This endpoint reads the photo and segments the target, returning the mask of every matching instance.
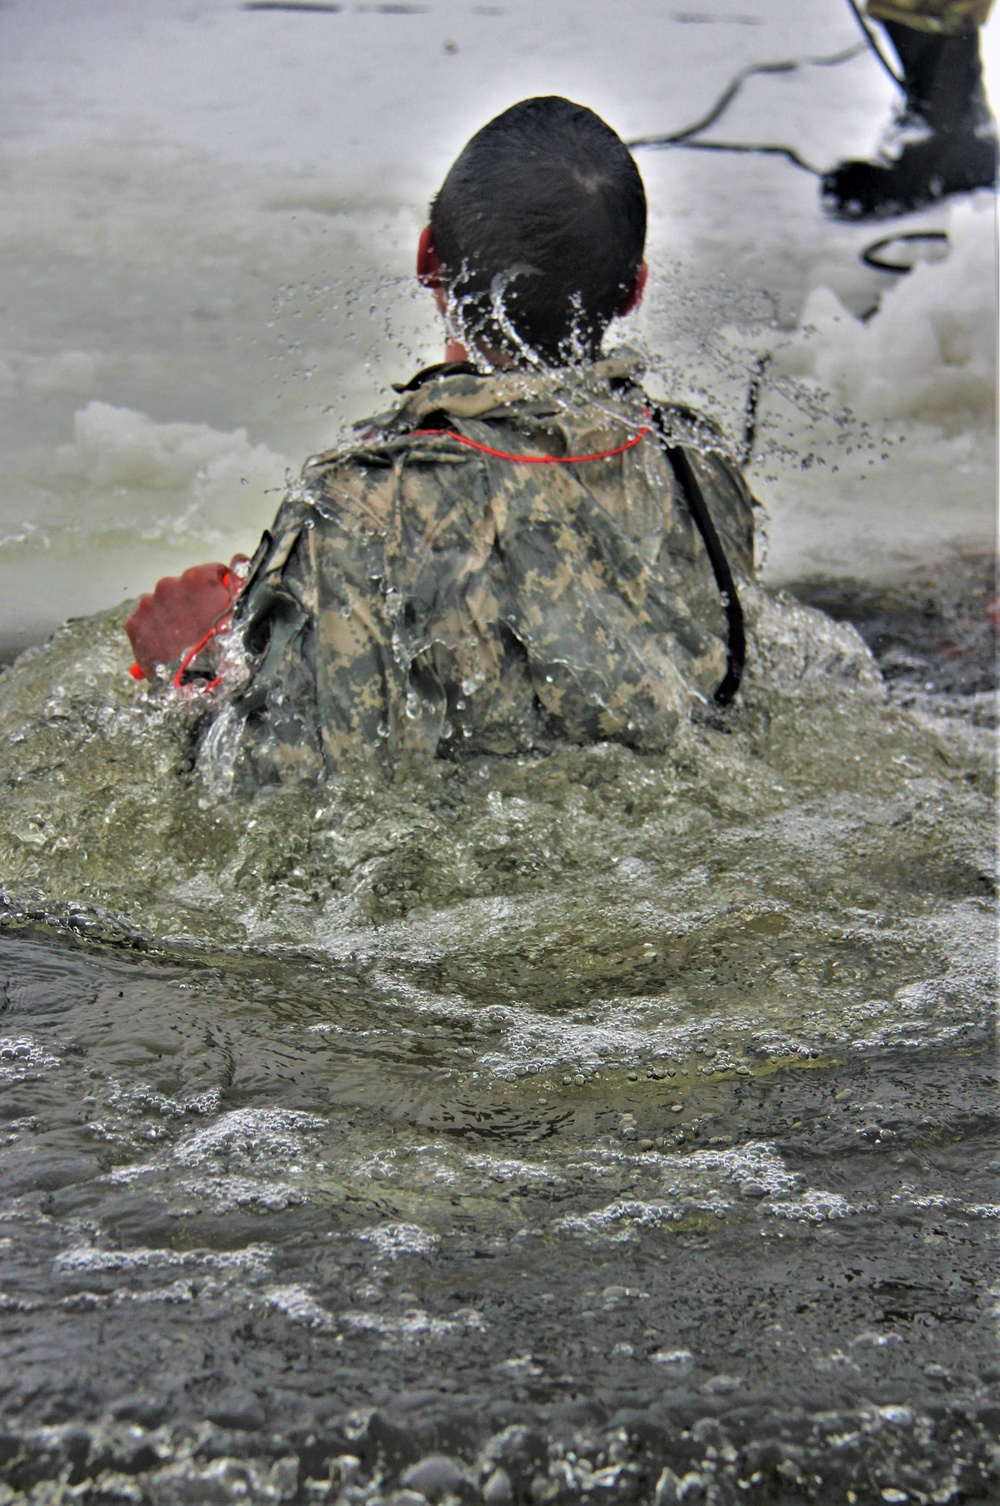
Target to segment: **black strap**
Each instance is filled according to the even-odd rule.
[[[465,360],[440,362],[423,369],[405,383],[392,383],[392,389],[400,394],[413,392],[431,381],[455,375],[468,375],[481,376],[485,374],[471,362]]]
[[[739,688],[745,663],[746,643],[743,611],[729,564],[699,483],[683,447],[671,444],[660,409],[651,405],[650,411],[666,455],[684,494],[690,512],[704,543],[726,615],[728,631],[726,674],[713,695],[716,703],[725,707],[732,702]]]

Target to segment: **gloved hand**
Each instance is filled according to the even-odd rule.
[[[175,664],[208,634],[217,623],[231,612],[234,597],[245,576],[244,571],[237,580],[234,568],[245,561],[245,556],[236,556],[230,566],[215,562],[189,568],[179,577],[165,577],[158,582],[152,594],[143,595],[136,610],[125,625],[141,675],[153,682],[158,678],[157,667]]]

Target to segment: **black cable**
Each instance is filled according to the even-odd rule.
[[[823,172],[802,159],[794,149],[783,145],[707,142],[689,140],[671,144],[681,149],[781,156],[797,167],[819,178],[824,176]]]
[[[837,66],[870,49],[897,86],[905,90],[905,82],[891,67],[854,0],[847,1],[865,37],[865,41],[831,55],[749,65],[736,74],[707,113],[698,121],[673,133],[635,138],[625,142],[631,148],[683,147],[687,149],[781,156],[797,167],[822,179],[823,172],[804,161],[793,148],[774,144],[753,145],[740,143],[704,142],[692,139],[720,119],[750,77],[757,75],[770,75],[794,72],[803,67],[818,66]]]
[[[893,68],[883,53],[859,8],[855,0],[846,0],[865,38],[867,45],[896,86],[905,92],[905,81]]]
[[[894,273],[907,273],[913,270],[914,263],[901,263],[880,259],[879,253],[897,242],[908,243],[930,242],[948,244],[949,237],[945,231],[928,230],[896,233],[873,242],[861,252],[861,260],[867,265],[878,270]]]
[[[745,664],[746,646],[744,615],[728,560],[698,481],[684,448],[671,443],[662,412],[656,405],[650,404],[650,412],[664,451],[684,494],[689,510],[705,546],[727,620],[727,671],[713,696],[717,704],[726,707],[733,701],[740,685]]]
[[[679,131],[665,135],[641,137],[628,140],[625,144],[631,148],[681,145],[716,122],[730,105],[749,78],[759,74],[766,75],[793,72],[808,66],[838,66],[865,51],[864,44],[857,44],[832,55],[748,65],[735,76],[704,117]],[[780,149],[768,148],[773,151]]]

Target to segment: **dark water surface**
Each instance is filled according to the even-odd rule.
[[[887,694],[858,638],[818,614],[761,599],[753,610],[757,665],[739,718],[699,726],[672,756],[645,761],[617,747],[438,770],[423,784],[379,793],[359,776],[302,807],[280,798],[239,808],[214,771],[185,766],[186,722],[119,694],[116,639],[97,639],[75,682],[81,628],[2,678],[4,927],[0,932],[0,1503],[278,1501],[424,1500],[685,1502],[998,1500],[1000,1373],[996,1342],[997,1151],[991,774],[993,651],[985,563],[962,559],[882,595],[813,583],[800,592],[864,628],[891,685]]]

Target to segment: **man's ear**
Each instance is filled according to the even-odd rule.
[[[648,277],[648,264],[643,260],[638,270],[627,294],[617,312],[616,317],[625,317],[636,309],[642,300]]]
[[[419,239],[416,263],[416,276],[421,285],[436,291],[442,287],[442,282],[440,262],[433,241],[431,228],[428,224],[422,231]]]

